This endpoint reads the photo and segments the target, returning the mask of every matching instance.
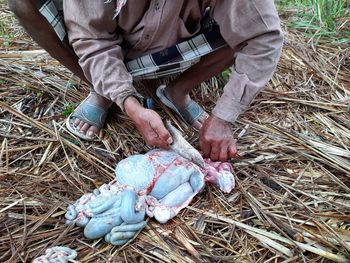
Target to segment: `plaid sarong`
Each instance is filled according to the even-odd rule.
[[[207,17],[203,19],[200,33],[188,40],[175,45],[158,52],[140,57],[140,58],[125,61],[126,68],[135,80],[140,79],[153,79],[163,77],[172,76],[183,72],[198,62],[199,62],[201,57],[210,53],[227,45],[220,33],[219,27],[211,18]],[[66,35],[63,18],[62,4],[63,0],[35,0],[37,6],[39,10],[45,17],[52,26],[61,40],[63,40]]]
[[[62,42],[66,35],[66,33],[63,17],[63,0],[34,0],[34,2],[40,12],[48,21],[51,25]]]

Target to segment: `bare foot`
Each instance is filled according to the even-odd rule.
[[[99,134],[100,130],[100,129],[96,127],[84,122],[77,118],[75,118],[74,122],[74,126],[82,133],[90,137],[94,137],[94,136]],[[112,104],[112,102],[104,97],[97,94],[98,93],[92,92],[87,101],[95,105],[107,110]]]
[[[188,93],[184,93],[180,91],[182,90],[176,88],[171,85],[170,85],[165,88],[164,92],[166,97],[173,102],[174,105],[179,109],[184,109],[190,104],[191,100],[191,99]],[[195,129],[200,130],[200,129],[203,125],[205,121],[209,116],[205,111],[199,118],[199,119],[195,121],[192,125]]]

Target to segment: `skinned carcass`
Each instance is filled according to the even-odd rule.
[[[69,206],[65,216],[68,224],[74,223],[78,226],[83,227],[85,238],[96,239],[104,236],[106,242],[116,245],[123,245],[135,236],[137,232],[146,226],[145,216],[154,217],[159,223],[165,223],[177,215],[179,211],[188,205],[196,194],[203,189],[206,181],[216,184],[222,191],[229,193],[234,187],[234,178],[232,174],[232,167],[229,163],[213,162],[203,159],[199,152],[195,149],[184,139],[179,131],[167,121],[166,125],[173,138],[173,144],[170,146],[171,150],[163,150],[157,149],[144,154],[133,155],[119,162],[115,171],[116,176],[115,180],[96,189],[91,193],[84,195],[73,204]]]
[[[204,169],[171,150],[161,150],[157,149],[142,155],[133,155],[119,162],[115,170],[116,179],[109,183],[103,185],[91,193],[84,195],[73,204],[69,206],[66,215],[67,223],[73,223],[84,228],[84,236],[90,239],[96,239],[104,236],[106,242],[116,245],[123,245],[135,236],[137,232],[145,227],[145,216],[153,217],[161,223],[165,223],[177,215],[179,211],[188,205],[196,194],[202,190],[206,181],[214,183],[225,192],[230,192],[234,186],[234,178],[232,174],[232,167],[229,163],[213,162],[205,160]]]

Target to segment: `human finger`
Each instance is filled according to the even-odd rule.
[[[151,129],[146,132],[144,137],[147,145],[151,147],[155,147],[163,149],[165,149],[169,148],[169,145],[160,138],[156,132],[152,129]]]
[[[201,133],[199,136],[199,145],[202,152],[203,157],[205,158],[209,158],[210,156],[211,147],[210,143],[206,140],[205,139],[203,135]]]
[[[219,156],[219,160],[222,162],[226,162],[228,159],[228,146],[226,145],[221,145],[220,150]]]
[[[213,142],[212,144],[211,142],[210,158],[213,161],[217,161],[219,160],[220,152],[221,150],[219,146],[220,146],[217,142]]]
[[[151,122],[150,124],[152,128],[160,139],[167,143],[168,145],[172,143],[173,141],[172,137],[170,133],[165,127],[162,121],[160,120],[153,123]]]
[[[234,143],[232,144],[228,147],[228,158],[233,158],[237,156],[237,151],[236,144]]]
[[[157,143],[157,137],[156,133],[152,130],[152,131],[145,132],[143,135],[145,141],[147,145],[151,147],[156,146],[155,144]]]
[[[168,144],[158,137],[153,141],[153,146],[157,147],[158,148],[165,149],[169,149],[169,144]]]

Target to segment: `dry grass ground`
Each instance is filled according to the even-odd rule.
[[[104,137],[97,143],[82,142],[68,134],[64,126],[65,114],[88,94],[88,89],[56,62],[39,50],[12,19],[3,3],[0,7],[0,21],[4,26],[0,41],[0,262],[29,262],[32,258],[42,254],[46,248],[57,245],[65,245],[78,250],[78,262],[331,262],[349,262],[350,244],[350,46],[321,45],[314,47],[296,31],[290,32],[286,29],[286,42],[278,70],[265,91],[257,97],[247,113],[240,118],[235,131],[241,156],[233,161],[237,186],[231,194],[225,194],[208,185],[200,195],[171,222],[163,226],[150,219],[147,227],[132,243],[122,248],[108,245],[101,240],[91,241],[85,239],[80,228],[65,226],[64,218],[65,208],[83,194],[112,179],[115,163],[129,155],[148,150],[132,124],[127,118],[119,114],[110,117]],[[204,83],[193,96],[208,110],[212,108],[222,86],[221,78],[217,78]],[[197,135],[159,105],[158,111],[169,116],[185,133],[190,142],[197,146]],[[147,82],[147,87],[156,85]],[[155,90],[149,88],[150,95]]]

